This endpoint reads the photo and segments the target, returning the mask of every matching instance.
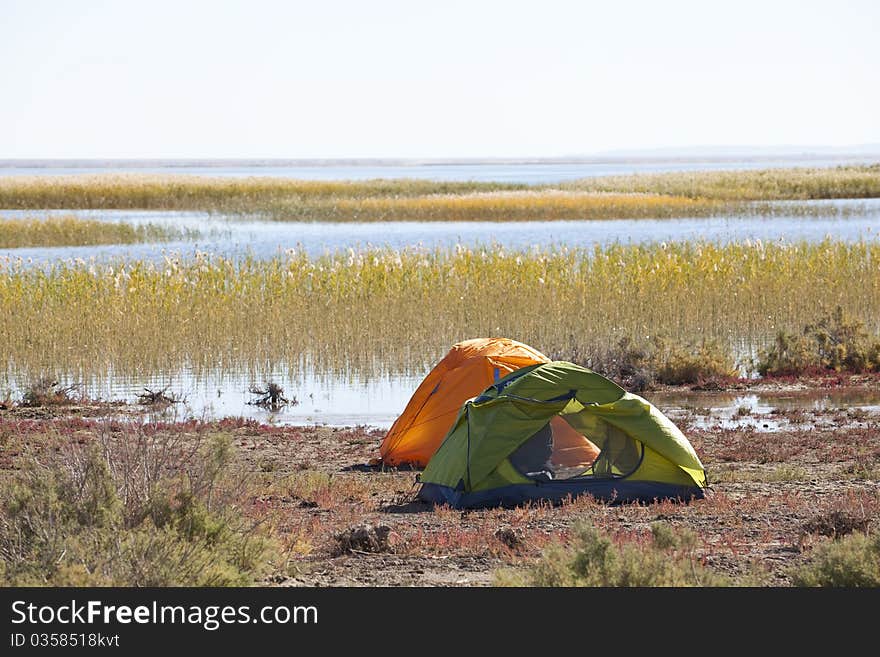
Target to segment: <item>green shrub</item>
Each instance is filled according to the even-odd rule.
[[[729,583],[726,578],[704,567],[695,553],[696,536],[688,530],[676,530],[667,524],[655,523],[652,527],[652,540],[645,544],[633,542],[619,544],[589,525],[580,524],[573,527],[573,539],[570,545],[555,544],[546,549],[541,558],[528,569],[501,571],[496,576],[496,584],[506,586],[527,586],[650,587],[725,586]]]
[[[859,531],[816,546],[810,562],[791,571],[792,582],[795,586],[806,587],[880,587],[880,531],[871,535]]]
[[[218,586],[251,584],[268,570],[276,547],[269,533],[242,516],[233,502],[234,487],[229,470],[231,451],[228,436],[214,436],[197,450],[175,452],[170,443],[138,435],[145,449],[136,450],[96,444],[66,448],[46,463],[34,463],[0,490],[0,583],[5,585],[94,586]]]
[[[846,316],[839,305],[834,312],[822,317],[817,323],[805,325],[801,336],[781,331],[776,335],[774,343],[760,353],[757,369],[760,375],[797,375],[812,371],[830,370],[859,373],[880,371],[880,337],[869,335],[862,322]]]

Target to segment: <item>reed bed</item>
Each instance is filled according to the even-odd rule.
[[[238,180],[191,177],[169,177],[118,175],[14,178],[0,179],[0,206],[15,209],[31,208],[207,210],[231,214],[259,215],[276,220],[311,221],[346,221],[551,220],[664,217],[679,216],[707,216],[722,209],[718,202],[645,194],[614,194],[571,191],[492,183],[451,183],[413,180],[378,180],[362,182],[306,181],[258,178]]]
[[[127,244],[145,242],[164,242],[183,239],[197,239],[200,235],[199,231],[192,229],[181,229],[154,224],[134,225],[79,218],[72,216],[52,216],[44,218],[33,217],[12,219],[0,217],[0,248],[6,249],[28,247],[81,246],[110,244]]]
[[[880,198],[880,164],[859,166],[844,166],[829,168],[798,168],[728,171],[699,171],[586,178],[560,186],[565,189],[598,192],[621,193],[650,193],[698,199],[726,201],[751,201],[835,199],[844,198]]]
[[[472,182],[440,182],[405,179],[358,181],[314,181],[259,177],[242,179],[193,176],[165,176],[134,174],[105,175],[32,176],[0,178],[0,207],[14,209],[150,209],[195,210],[254,213],[280,205],[323,199],[347,199],[373,197],[406,197],[433,194],[462,194],[474,192],[527,189],[527,185]]]
[[[383,196],[358,198],[321,199],[291,203],[278,203],[265,210],[275,219],[304,221],[320,219],[326,221],[532,221],[658,218],[708,216],[721,213],[726,205],[718,202],[650,194],[626,194],[560,191],[546,190],[481,192],[462,194],[439,194],[395,197]]]
[[[876,334],[880,323],[880,243],[827,241],[820,243],[780,243],[619,245],[585,250],[563,248],[510,252],[500,247],[351,251],[315,258],[294,251],[270,260],[229,260],[204,254],[187,261],[169,257],[159,264],[135,261],[104,265],[87,261],[59,262],[47,268],[34,268],[17,259],[0,260],[0,337],[7,370],[24,380],[65,371],[82,378],[112,371],[115,376],[179,371],[262,372],[277,367],[310,368],[320,372],[355,372],[365,375],[424,372],[458,340],[481,336],[507,336],[527,342],[558,359],[594,353],[629,337],[634,345],[647,344],[657,335],[678,344],[714,341],[743,356],[772,342],[778,331],[800,332],[805,323],[837,307]]]
[[[236,214],[258,215],[277,220],[317,221],[458,220],[528,220],[695,217],[722,215],[816,214],[809,205],[779,207],[767,202],[880,197],[880,165],[823,169],[782,169],[753,171],[676,173],[595,178],[557,185],[536,185],[466,182],[441,182],[403,179],[360,181],[307,181],[271,178],[230,179],[187,176],[112,175],[106,176],[0,177],[0,209],[145,209],[196,210]]]

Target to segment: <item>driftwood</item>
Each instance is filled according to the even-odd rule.
[[[276,410],[286,405],[297,405],[298,401],[295,396],[290,400],[285,397],[283,388],[277,384],[268,381],[264,389],[256,386],[250,387],[250,393],[258,396],[258,398],[247,403],[269,409]]]
[[[20,405],[24,407],[37,407],[57,405],[69,405],[75,403],[74,395],[79,389],[81,384],[74,384],[66,386],[62,386],[58,381],[50,378],[42,378],[28,387],[23,396]]]
[[[138,395],[138,402],[143,405],[154,406],[165,406],[182,402],[183,400],[172,393],[168,394],[169,385],[164,388],[156,391],[144,387],[144,392]]]

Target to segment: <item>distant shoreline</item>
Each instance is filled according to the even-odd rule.
[[[18,159],[0,159],[0,168],[28,168],[41,169],[64,168],[102,168],[107,167],[131,169],[152,168],[216,168],[233,167],[256,168],[313,167],[377,167],[470,166],[574,165],[661,163],[700,163],[799,161],[838,161],[842,163],[857,161],[880,161],[880,146],[876,151],[832,152],[813,151],[805,152],[695,154],[670,155],[617,155],[578,157],[467,158],[328,158],[324,159],[226,158],[117,159],[111,158],[54,159],[50,158]]]

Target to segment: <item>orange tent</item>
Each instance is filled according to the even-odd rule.
[[[380,446],[381,461],[387,465],[411,464],[424,467],[447,435],[465,401],[478,395],[495,381],[520,368],[535,364],[549,362],[548,358],[538,351],[524,344],[505,338],[480,338],[457,343],[426,377],[415,392],[401,415],[392,426]]]

